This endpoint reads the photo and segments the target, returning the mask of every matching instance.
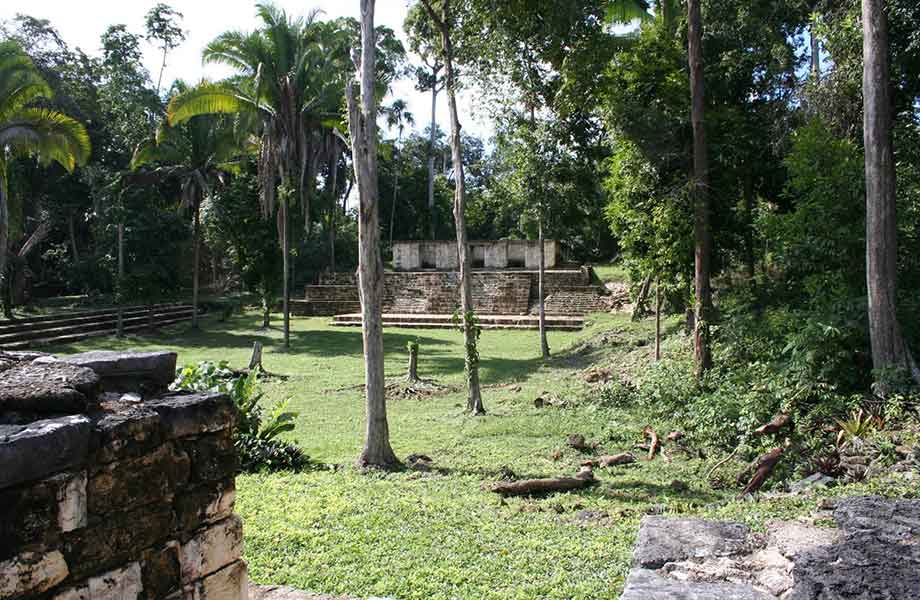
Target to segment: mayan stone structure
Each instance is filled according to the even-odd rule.
[[[399,315],[452,315],[459,307],[459,276],[456,243],[448,241],[413,241],[393,243],[393,269],[384,273],[383,313]],[[491,242],[470,242],[473,304],[478,315],[515,316],[536,315],[539,302],[539,243],[522,240],[502,240]],[[545,268],[543,288],[546,314],[555,316],[580,317],[592,312],[604,312],[615,308],[616,300],[596,279],[590,267],[561,263],[559,242],[547,239],[544,243],[544,260]],[[329,273],[321,276],[318,284],[306,286],[303,300],[295,300],[291,302],[292,313],[305,316],[348,316],[361,312],[356,276],[351,273]]]
[[[231,436],[237,413],[231,399],[221,394],[171,394],[165,389],[175,376],[176,354],[166,352],[142,353],[93,352],[60,359],[28,353],[0,353],[0,539],[0,600],[240,600],[248,597],[246,566],[242,559],[242,521],[233,514],[237,458]]]

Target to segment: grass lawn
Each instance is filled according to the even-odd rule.
[[[235,367],[245,366],[253,341],[264,342],[266,369],[291,376],[288,381],[265,383],[269,401],[290,399],[290,408],[300,412],[297,430],[291,435],[319,466],[307,472],[240,476],[237,510],[245,521],[246,555],[254,582],[290,585],[317,592],[412,599],[577,599],[616,598],[623,586],[639,521],[648,512],[685,513],[737,518],[761,527],[766,517],[803,513],[814,507],[815,500],[785,497],[756,503],[730,501],[735,490],[715,491],[702,479],[718,457],[661,459],[597,472],[600,484],[580,493],[504,501],[480,486],[494,480],[500,467],[509,467],[519,476],[573,474],[585,456],[565,446],[566,435],[580,432],[610,453],[630,449],[646,423],[639,409],[622,409],[597,403],[597,393],[578,374],[591,363],[642,368],[651,350],[652,322],[631,323],[626,316],[596,316],[584,332],[549,334],[555,358],[545,365],[540,359],[537,332],[485,331],[480,342],[486,416],[477,418],[463,414],[463,391],[432,398],[394,400],[389,404],[391,440],[399,457],[418,452],[433,457],[438,471],[360,474],[351,466],[363,443],[363,366],[361,330],[329,327],[326,319],[293,318],[290,352],[280,351],[280,330],[260,331],[255,313],[222,323],[205,319],[203,333],[176,326],[154,337],[102,338],[53,349],[60,353],[106,348],[175,349],[181,365],[202,360],[227,360]],[[463,384],[462,335],[454,330],[386,330],[385,337],[387,377],[403,375],[407,340],[420,341],[420,375],[446,383]],[[533,399],[545,391],[571,401],[574,406],[534,408]],[[573,349],[576,344],[611,329],[601,347]],[[683,337],[674,333],[666,347],[675,352],[684,347]],[[673,424],[652,423],[662,435]]]

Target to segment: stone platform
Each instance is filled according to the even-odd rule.
[[[457,311],[459,302],[459,273],[455,271],[424,270],[420,271],[387,271],[384,276],[383,313],[395,314],[452,315]],[[478,315],[507,316],[535,315],[539,301],[538,272],[531,270],[486,270],[472,270],[472,288],[473,304]],[[617,298],[603,286],[595,282],[591,268],[554,268],[545,271],[543,288],[546,314],[556,316],[582,317],[591,312],[607,312],[616,307]],[[306,286],[303,300],[292,300],[291,309],[294,314],[305,316],[334,316],[360,312],[360,304],[357,280],[354,274],[335,273],[322,276],[318,285]]]
[[[819,527],[807,522],[775,521],[767,524],[765,534],[755,533],[742,524],[702,520],[649,517],[643,519],[633,555],[633,567],[620,600],[910,600],[920,598],[920,500],[889,500],[877,497],[857,497],[842,500],[828,516],[837,522],[838,528]]]
[[[454,323],[453,315],[435,314],[389,313],[383,313],[382,322],[384,327],[431,329],[457,329],[458,325]],[[480,328],[484,330],[499,329],[512,329],[535,330],[539,329],[539,317],[531,315],[477,315]],[[564,331],[578,331],[584,327],[584,319],[580,317],[558,316],[548,316],[544,319],[547,330]],[[362,316],[359,312],[350,314],[336,315],[330,324],[334,326],[347,327],[360,327],[362,323]]]

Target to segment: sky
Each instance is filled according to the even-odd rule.
[[[7,20],[19,13],[49,20],[69,45],[81,48],[90,55],[100,54],[100,36],[111,24],[125,24],[131,32],[144,34],[144,16],[157,0],[3,0],[0,6],[0,20]],[[187,36],[185,43],[170,54],[164,76],[164,86],[178,77],[193,83],[205,77],[217,79],[230,73],[226,68],[210,65],[202,66],[201,51],[206,44],[223,31],[230,30],[250,31],[258,26],[253,0],[164,0],[184,16],[182,26]],[[274,0],[291,15],[300,16],[315,8],[324,11],[323,18],[331,19],[343,16],[359,17],[359,0]],[[387,102],[395,98],[405,99],[416,122],[414,129],[421,131],[430,121],[430,95],[415,90],[413,82],[407,79],[396,83]],[[409,51],[409,45],[402,27],[410,2],[406,0],[377,0],[375,20],[377,25],[384,25],[394,30]],[[494,128],[485,117],[476,116],[477,97],[473,91],[463,91],[459,97],[460,118],[464,131],[483,137],[491,136]],[[161,51],[144,42],[144,63],[155,83],[161,64]],[[438,98],[437,120],[442,129],[447,129],[449,122],[445,97],[442,93]],[[410,54],[410,61],[420,65],[420,58]]]

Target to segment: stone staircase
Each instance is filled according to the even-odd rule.
[[[401,313],[384,313],[382,317],[383,327],[389,327],[427,329],[453,329],[457,328],[453,320],[453,315],[437,314]],[[484,330],[502,329],[521,330],[537,330],[539,326],[538,316],[528,315],[489,315],[481,314],[477,316],[480,327]],[[584,318],[569,316],[546,316],[546,330],[563,331],[578,331],[584,327]],[[334,326],[345,327],[359,327],[362,323],[361,313],[336,315],[330,324]]]
[[[111,335],[116,332],[118,319],[118,309],[106,309],[0,321],[0,350],[16,350],[31,349],[46,345],[79,341],[87,338]],[[171,325],[190,320],[193,313],[193,306],[185,304],[162,304],[142,307],[125,307],[122,312],[124,332],[133,332]]]

